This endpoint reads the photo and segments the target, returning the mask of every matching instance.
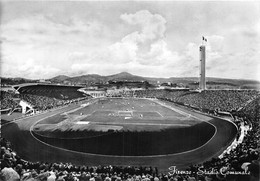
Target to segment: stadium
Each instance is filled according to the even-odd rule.
[[[3,9],[1,25],[1,87],[0,95],[1,131],[0,181],[260,181],[260,160],[259,155],[260,141],[260,86],[258,66],[260,51],[258,50],[260,33],[259,10],[258,2],[220,2],[130,1],[123,2],[115,1],[52,1],[3,2]]]
[[[100,165],[104,166],[111,165],[122,168],[131,166],[136,169],[141,166],[145,168],[154,168],[163,174],[169,172],[169,167],[174,166],[184,170],[190,168],[190,166],[203,164],[209,170],[215,163],[220,170],[224,160],[228,163],[235,158],[230,156],[230,151],[242,149],[239,142],[251,141],[258,134],[256,118],[250,116],[259,116],[259,91],[253,90],[207,90],[200,92],[190,90],[148,89],[129,90],[106,96],[94,97],[86,94],[78,87],[64,86],[45,84],[24,84],[13,86],[16,91],[12,92],[1,91],[2,101],[1,106],[12,105],[12,109],[1,109],[9,114],[2,114],[1,131],[2,136],[11,143],[12,147],[21,158],[32,163],[36,163],[40,160],[49,163],[71,163],[75,165],[81,165],[87,163],[88,166]],[[249,149],[244,159],[236,160],[235,164],[242,164],[250,158],[253,160],[257,158],[255,143],[247,145]],[[22,108],[21,102],[26,102],[26,108]],[[24,110],[28,111],[24,114],[18,112]],[[16,100],[20,99],[20,105]]]

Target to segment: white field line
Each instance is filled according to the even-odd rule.
[[[165,117],[159,112],[157,111],[154,112],[158,113],[161,117]]]
[[[200,120],[200,119],[192,115],[177,109],[165,104],[160,102],[161,101],[151,100],[161,105],[162,106],[174,111],[180,114],[188,117],[192,117],[196,119]]]
[[[133,123],[129,122],[92,122],[96,124],[109,125],[119,125],[117,124],[122,125],[142,125],[157,126],[157,125],[161,126],[165,125],[165,126],[180,125],[189,126],[189,124],[183,124],[173,123],[169,124],[169,123],[164,124],[158,123],[145,123],[131,122]]]
[[[57,123],[53,124],[46,124],[42,123],[44,124],[39,124],[37,125],[43,126],[56,125],[57,125]]]
[[[75,123],[77,124],[81,124],[79,125],[83,124],[86,125],[84,124],[89,124],[89,122],[87,121],[79,121]]]

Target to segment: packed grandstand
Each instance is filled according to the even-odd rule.
[[[159,168],[139,165],[120,166],[116,165],[88,165],[88,163],[81,165],[76,165],[72,163],[49,163],[39,159],[39,162],[32,162],[19,157],[19,150],[14,150],[12,144],[4,138],[1,138],[1,175],[0,180],[39,180],[78,181],[119,181],[123,180],[132,181],[182,181],[225,180],[229,181],[237,180],[241,181],[252,180],[259,180],[259,148],[260,144],[259,140],[260,134],[259,124],[260,118],[260,95],[258,90],[207,90],[200,92],[185,90],[145,89],[141,90],[133,90],[121,91],[109,96],[122,97],[153,98],[170,102],[211,115],[220,116],[222,112],[229,113],[233,122],[238,126],[239,130],[234,142],[221,154],[205,162],[201,163],[192,164],[183,171],[174,170],[174,168],[167,171],[160,171]],[[70,104],[79,103],[84,99],[92,99],[91,97],[81,92],[77,91],[78,88],[66,86],[61,87],[43,86],[34,86],[22,87],[18,90],[19,94],[12,92],[1,91],[1,112],[7,112],[9,114],[15,111],[19,111],[19,100],[23,100],[32,105],[38,112],[50,110]],[[199,170],[202,174],[197,174]],[[2,124],[6,123],[3,120]]]

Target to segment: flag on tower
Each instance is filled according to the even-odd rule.
[[[206,42],[207,42],[207,39],[203,36],[202,35],[202,40]]]

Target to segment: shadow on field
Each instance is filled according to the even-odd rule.
[[[69,131],[63,132],[58,130],[49,134],[53,137],[49,137],[41,136],[45,134],[33,134],[40,140],[53,146],[75,151],[84,153],[88,153],[105,155],[128,156],[141,156],[162,155],[178,153],[191,150],[201,146],[207,142],[213,136],[215,132],[215,128],[208,123],[204,122],[188,127],[171,127],[158,131],[142,131],[138,132],[122,131],[113,131],[113,130],[106,132],[90,131]],[[79,139],[73,139],[75,138],[81,138]]]

